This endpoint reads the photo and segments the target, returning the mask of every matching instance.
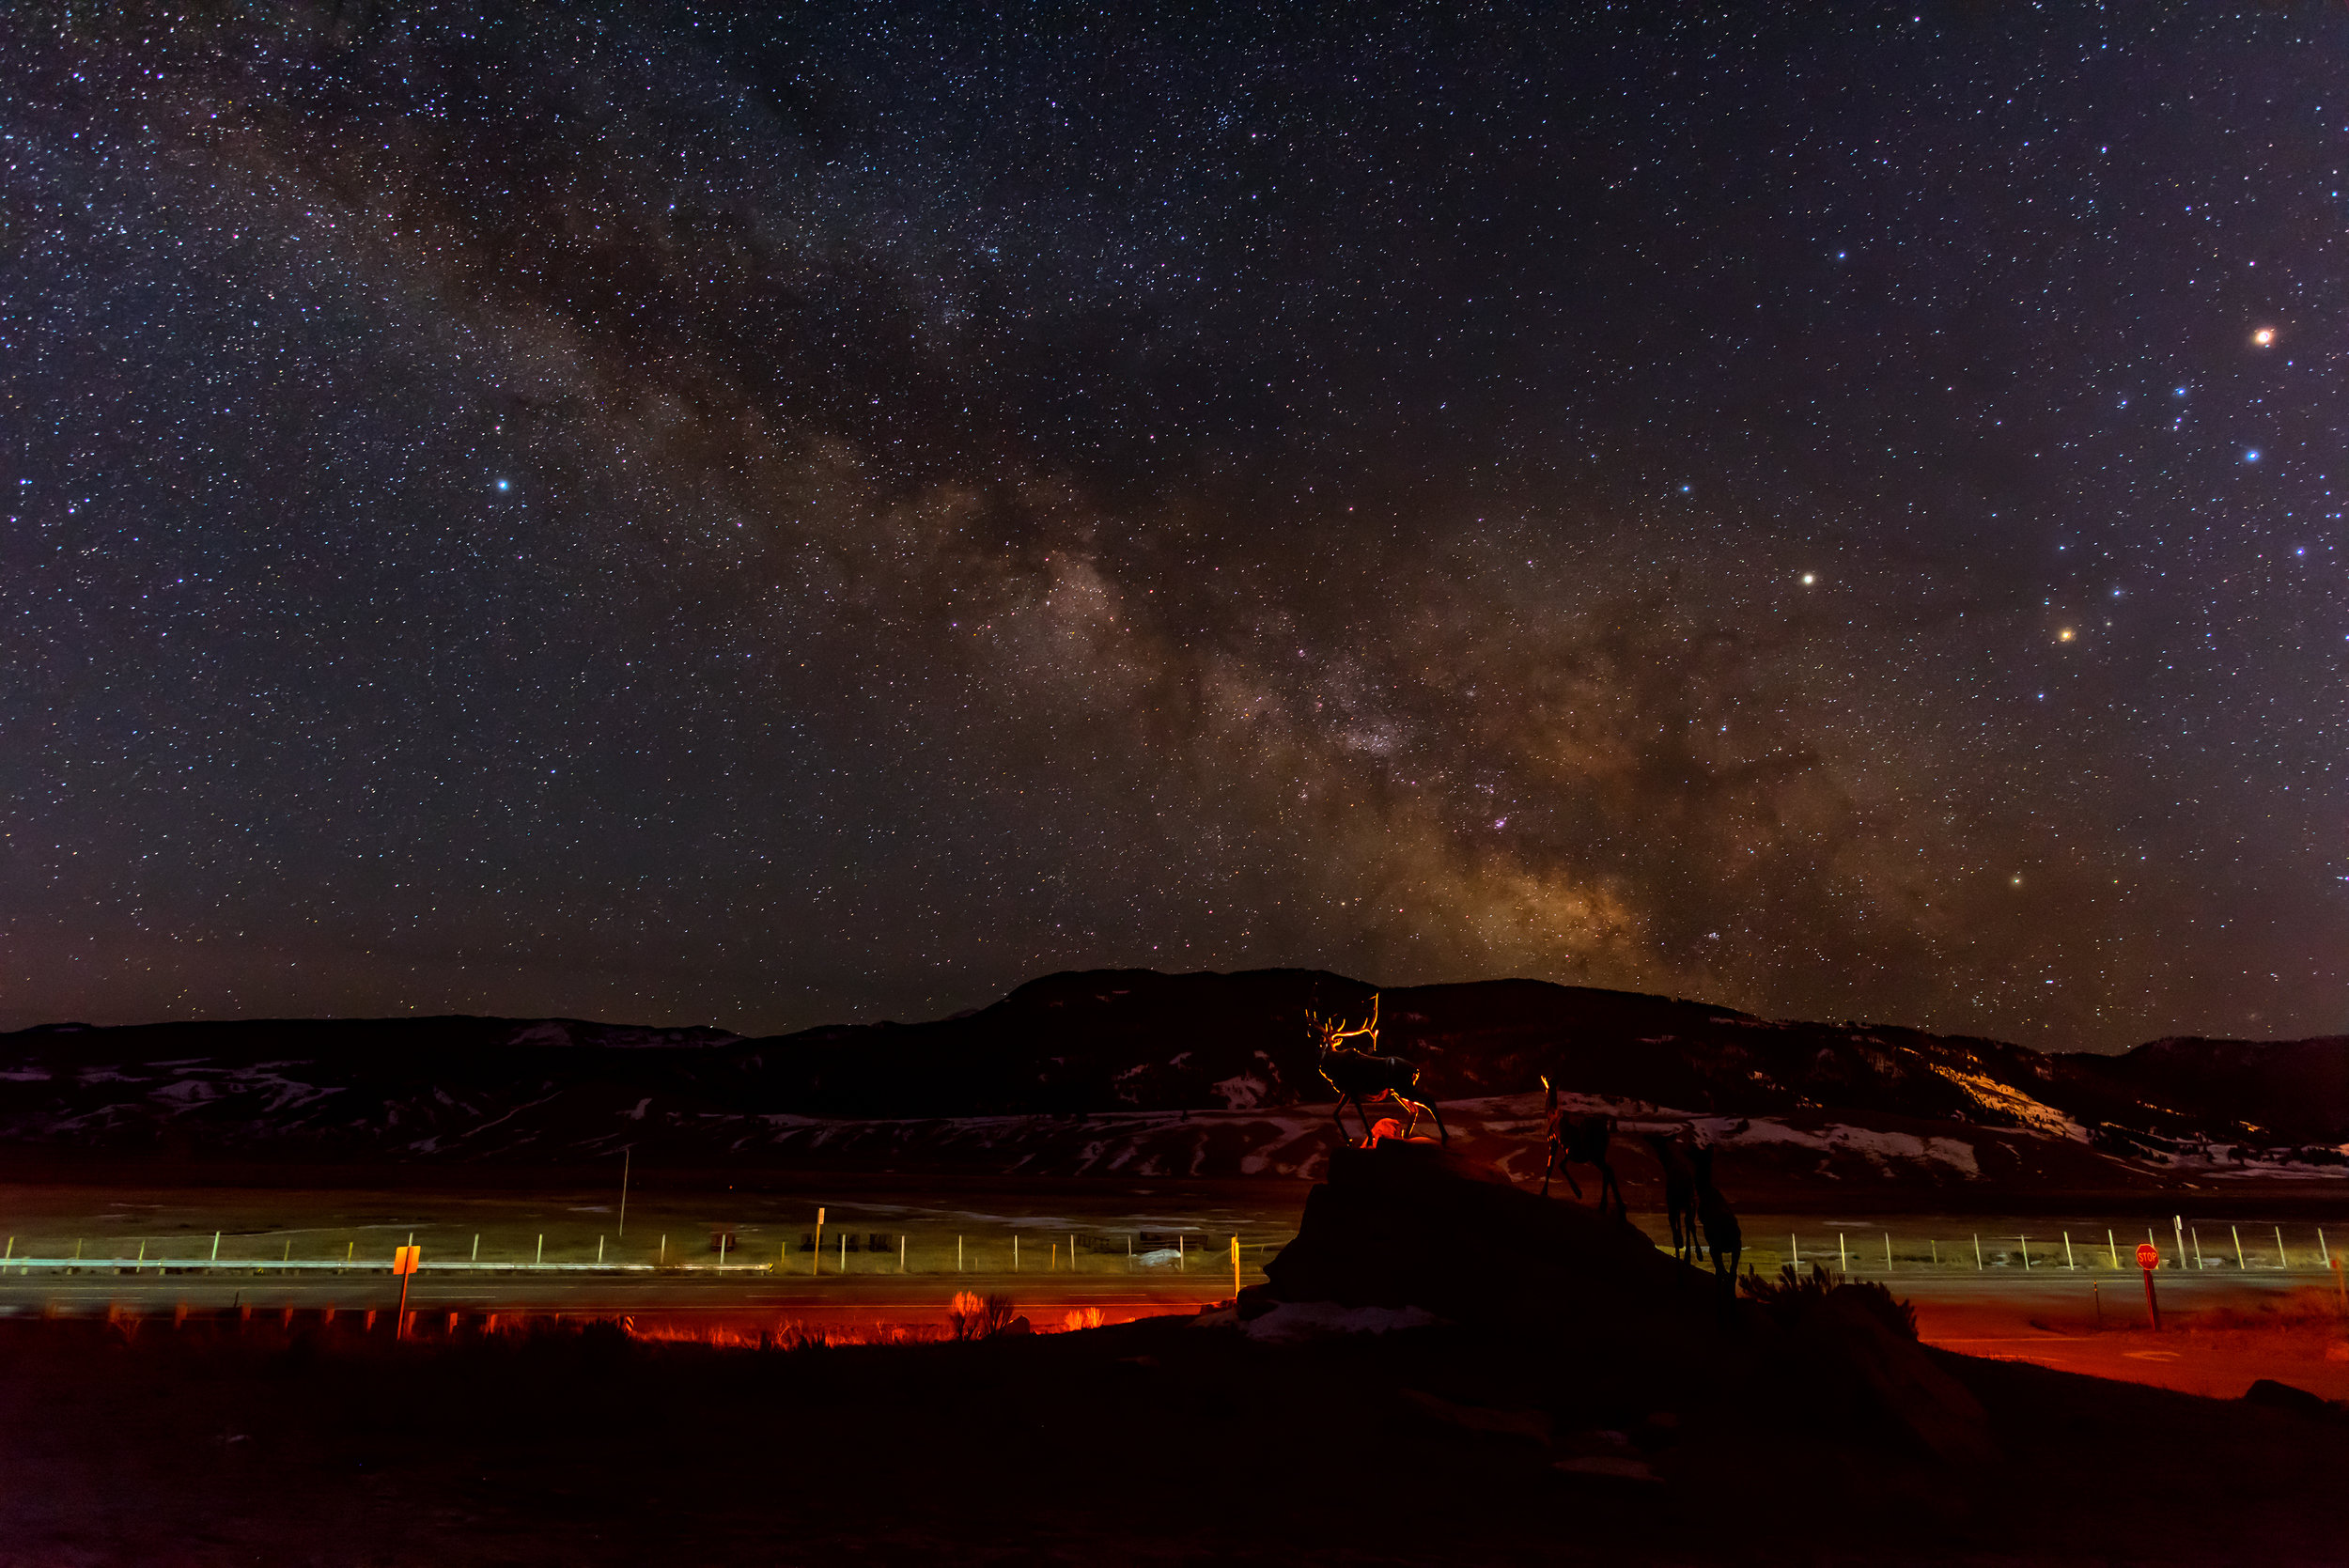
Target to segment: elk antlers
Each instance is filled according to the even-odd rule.
[[[1346,1028],[1336,1016],[1325,1017],[1307,1010],[1306,1017],[1309,1028],[1316,1036],[1322,1050],[1347,1048],[1343,1042],[1366,1035],[1372,1047],[1376,1048],[1378,1032],[1379,995],[1374,991],[1370,1012],[1367,1020],[1358,1027]]]

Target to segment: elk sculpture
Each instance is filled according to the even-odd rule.
[[[1308,1034],[1317,1043],[1317,1068],[1338,1095],[1332,1117],[1344,1134],[1343,1109],[1351,1101],[1363,1125],[1365,1147],[1374,1140],[1366,1104],[1388,1100],[1411,1110],[1410,1120],[1403,1134],[1407,1139],[1423,1113],[1434,1121],[1446,1145],[1449,1134],[1433,1104],[1410,1097],[1422,1072],[1418,1064],[1397,1056],[1382,1056],[1345,1046],[1346,1040],[1365,1037],[1375,1048],[1378,1029],[1378,997],[1374,993],[1369,1018],[1360,1026],[1349,1028],[1334,1017],[1325,1017],[1307,1010]]]
[[[1696,1182],[1696,1211],[1703,1223],[1716,1275],[1725,1291],[1733,1291],[1742,1252],[1742,1231],[1733,1208],[1719,1191],[1714,1180],[1714,1147],[1699,1146],[1688,1153]]]
[[[1663,1176],[1668,1218],[1675,1253],[1685,1263],[1695,1253],[1701,1258],[1696,1168],[1692,1157],[1696,1149],[1692,1136],[1685,1129],[1670,1134],[1648,1132],[1641,1135],[1655,1154]]]
[[[1601,1172],[1598,1206],[1604,1212],[1610,1191],[1619,1211],[1628,1211],[1608,1157],[1617,1119],[1605,1113],[1579,1116],[1560,1112],[1558,1091],[1545,1077],[1541,1080],[1546,1094],[1545,1111],[1547,1158],[1541,1193],[1546,1198],[1552,1172],[1563,1175],[1578,1201],[1583,1196],[1570,1168],[1575,1163],[1593,1165]]]

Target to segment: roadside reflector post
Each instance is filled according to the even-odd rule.
[[[2195,1264],[2198,1270],[2206,1266],[2199,1243],[2199,1227],[2190,1229]],[[2185,1258],[2181,1253],[2180,1267],[2184,1266]]]
[[[2332,1265],[2332,1262],[2323,1230],[2320,1225],[2316,1231],[2320,1250],[2320,1265],[2328,1267]]]
[[[210,1256],[210,1261],[217,1263],[221,1238],[221,1232],[215,1231]]]
[[[964,1239],[959,1234],[957,1237],[957,1270],[958,1274],[964,1271]]]
[[[2289,1263],[2279,1224],[2275,1230],[2279,1250],[2279,1269],[2288,1271]]]
[[[2137,1260],[2143,1275],[2149,1315],[2154,1331],[2160,1332],[2162,1327],[2155,1286],[2154,1271],[2160,1265],[2160,1251],[2151,1239],[2138,1248]]]
[[[1798,1236],[1790,1234],[1790,1255],[1792,1262],[1792,1266],[1798,1276],[1800,1268],[1800,1261],[1798,1240]]]
[[[2067,1269],[2073,1269],[2077,1267],[2069,1236],[2067,1231],[2062,1233],[2062,1236],[2065,1252]]]
[[[599,1234],[599,1238],[598,1258],[598,1263],[600,1266],[604,1261],[605,1244],[605,1237]]]
[[[1839,1231],[1838,1234],[1839,1253],[1839,1270],[1847,1280],[1850,1272],[1846,1238],[1844,1232]]]
[[[2230,1228],[2237,1256],[2239,1272],[2248,1267],[2246,1263],[2239,1233],[2239,1226],[2232,1224]]]
[[[1186,1238],[1183,1234],[1177,1233],[1178,1271],[1187,1272],[1187,1254]]]
[[[395,1340],[404,1339],[408,1319],[407,1306],[411,1278],[420,1267],[420,1248],[412,1245],[396,1248],[394,1272],[400,1278],[400,1298],[395,1327]]]
[[[1887,1275],[1893,1271],[1894,1264],[1891,1239],[1888,1230],[1884,1236],[1887,1258]]]
[[[1241,1288],[1241,1265],[1239,1238],[1235,1234],[1231,1239],[1231,1254],[1236,1302]]]
[[[2024,1268],[2028,1271],[2031,1265],[2028,1247],[2028,1236],[2017,1236]]]
[[[826,1208],[819,1206],[817,1217],[813,1246],[811,1250],[811,1277],[820,1276],[820,1260],[822,1234],[826,1219]]]
[[[473,1238],[473,1242],[471,1257],[472,1262],[477,1263],[478,1257],[479,1234],[475,1234]]]
[[[543,1266],[543,1234],[538,1234],[537,1240],[537,1249],[534,1266]]]
[[[1012,1237],[1012,1271],[1016,1273],[1019,1271],[1019,1238],[1015,1232]]]
[[[900,1239],[900,1274],[907,1273],[907,1236],[901,1233]]]
[[[347,1241],[346,1269],[355,1259],[355,1240]],[[477,1236],[476,1238],[476,1253],[477,1251]]]
[[[1979,1234],[1975,1234],[1972,1238],[1974,1248],[1977,1257],[1977,1265],[1978,1271],[1983,1271],[1985,1266],[1982,1251]]]
[[[1929,1254],[1931,1263],[1937,1267],[1937,1238],[1930,1238],[1929,1243]]]
[[[2108,1250],[2110,1256],[2110,1265],[2116,1272],[2120,1267],[2117,1251],[2117,1243],[2115,1242],[2112,1230],[2108,1227]]]
[[[2173,1215],[2173,1228],[2177,1265],[2183,1269],[2186,1252],[2186,1236],[2182,1216]]]

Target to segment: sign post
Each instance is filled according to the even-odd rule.
[[[395,1339],[404,1339],[407,1315],[407,1303],[410,1279],[420,1267],[421,1248],[412,1245],[397,1248],[393,1270],[400,1279],[401,1285],[398,1310],[395,1328]]]
[[[2150,1241],[2138,1245],[2137,1261],[2143,1273],[2149,1314],[2154,1331],[2161,1331],[2161,1322],[2155,1295],[2154,1275],[2161,1261],[2157,1248]]]

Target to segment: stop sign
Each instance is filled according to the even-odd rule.
[[[2150,1271],[2159,1266],[2161,1259],[2156,1247],[2151,1242],[2138,1244],[2136,1250],[2136,1259],[2141,1269]]]

